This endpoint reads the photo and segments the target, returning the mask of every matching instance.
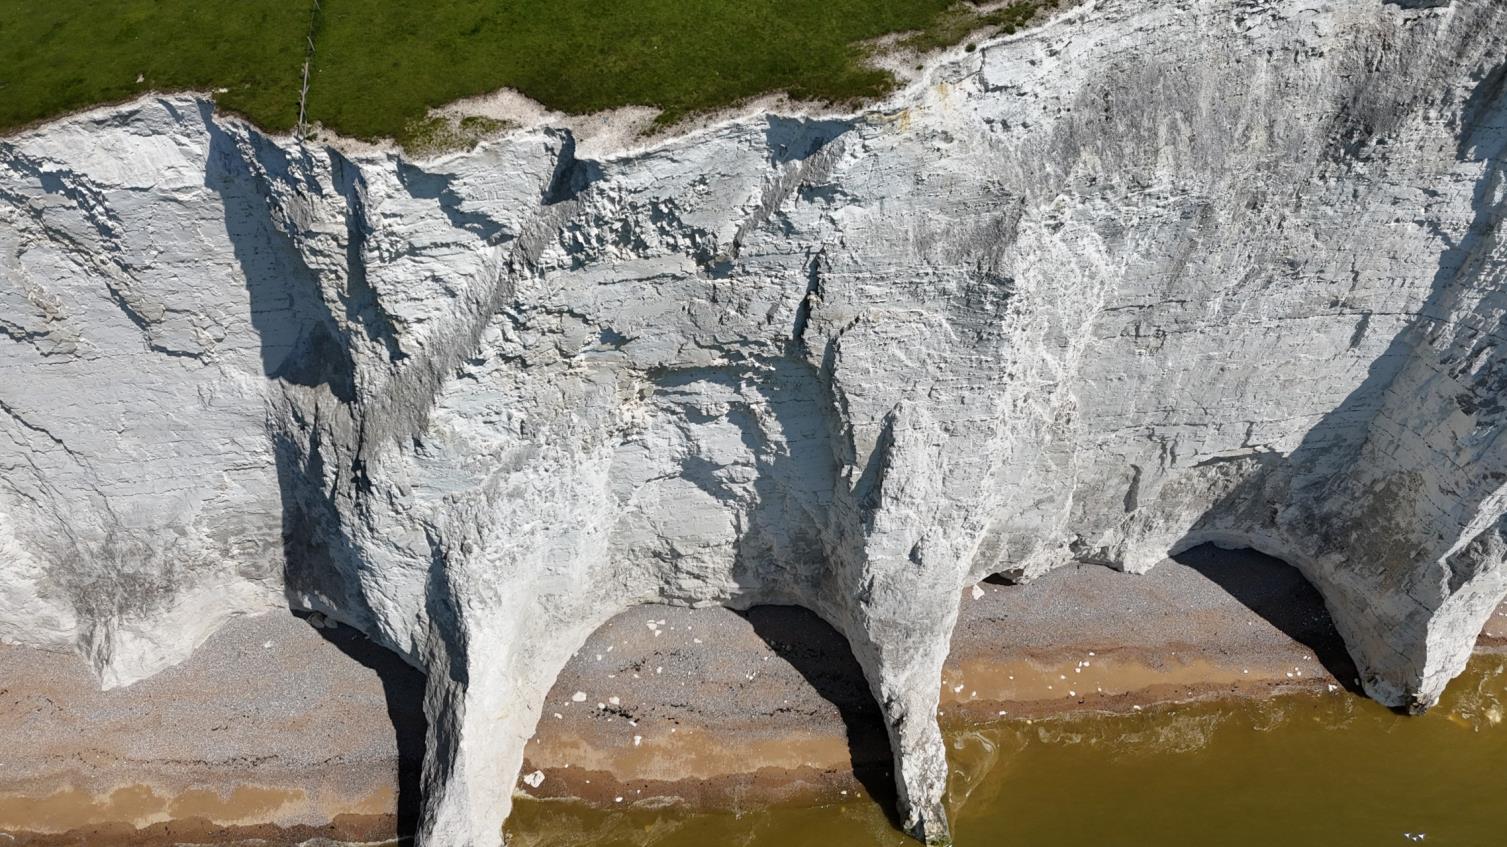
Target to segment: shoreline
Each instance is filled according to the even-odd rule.
[[[234,621],[182,665],[125,689],[100,691],[79,660],[31,649],[0,646],[0,751],[0,837],[17,845],[221,843],[379,843],[414,825],[422,744],[422,676],[350,629],[316,629],[293,615],[268,615]],[[630,806],[721,811],[894,799],[888,743],[878,711],[844,639],[812,614],[794,607],[757,607],[748,611],[647,606],[624,611],[595,633],[558,676],[529,745],[515,797],[606,809]],[[1138,576],[1094,566],[1065,566],[1023,586],[990,580],[965,590],[944,676],[939,718],[949,736],[1003,722],[1162,710],[1193,701],[1263,700],[1286,695],[1356,697],[1352,667],[1315,591],[1292,568],[1258,554],[1199,549]],[[1507,611],[1498,609],[1478,641],[1477,654],[1507,652]]]

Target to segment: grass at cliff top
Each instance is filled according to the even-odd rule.
[[[294,126],[307,38],[312,31],[315,49],[307,119],[350,136],[404,138],[432,106],[510,86],[556,109],[579,114],[632,103],[663,108],[667,121],[769,91],[787,91],[796,97],[842,102],[883,93],[894,83],[889,74],[864,65],[863,41],[889,33],[914,31],[913,46],[936,47],[979,27],[1009,28],[1021,24],[1036,3],[1024,2],[987,14],[957,0],[371,0],[323,0],[317,16],[311,0],[14,0],[0,3],[0,131],[101,103],[126,99],[147,90],[215,89],[219,104],[275,131]]]

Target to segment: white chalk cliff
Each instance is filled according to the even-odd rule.
[[[962,588],[991,573],[1024,580],[1074,560],[1142,572],[1172,552],[1206,542],[1255,548],[1296,565],[1322,593],[1373,698],[1398,707],[1425,708],[1463,667],[1477,632],[1507,589],[1507,159],[1507,2],[1122,0],[1088,4],[1036,30],[953,55],[892,100],[855,116],[743,118],[642,150],[586,159],[564,130],[521,130],[470,152],[416,162],[390,152],[350,153],[263,133],[191,96],[148,99],[73,116],[0,141],[0,638],[76,648],[115,686],[176,663],[229,617],[278,605],[322,610],[398,651],[429,672],[423,844],[496,846],[528,739],[555,674],[593,629],[630,604],[802,604],[846,635],[890,726],[905,826],[928,841],[946,840],[944,752],[935,719],[941,667]]]

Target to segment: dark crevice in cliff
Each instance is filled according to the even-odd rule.
[[[900,413],[898,408],[885,416],[877,439],[864,464],[862,473],[852,487],[852,499],[857,506],[866,533],[872,530],[873,522],[882,501],[886,475],[890,468],[895,441],[895,430]]]
[[[335,186],[346,200],[346,270],[347,274],[346,317],[349,322],[361,327],[368,339],[381,344],[386,351],[389,362],[398,362],[408,357],[401,348],[393,318],[384,307],[376,291],[369,282],[365,254],[370,227],[366,203],[366,185],[358,167],[334,150],[329,151]]]
[[[825,250],[819,250],[806,261],[806,288],[805,293],[797,307],[793,321],[791,339],[796,353],[806,353],[806,343],[805,334],[809,324],[811,313],[821,299],[823,276],[826,270]]]
[[[603,177],[603,169],[597,161],[577,157],[575,135],[567,130],[559,130],[560,150],[552,175],[544,190],[542,200],[546,206],[578,200],[583,192]]]

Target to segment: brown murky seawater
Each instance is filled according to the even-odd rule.
[[[227,822],[265,820],[289,805],[305,801],[304,792],[260,786],[237,786],[225,795],[210,789],[191,789],[174,796],[162,796],[147,784],[119,787],[102,798],[77,789],[61,791],[42,798],[0,795],[0,821],[8,828],[43,831],[60,830],[86,825],[127,821],[137,823],[198,818]],[[389,792],[372,811],[384,811],[392,806],[393,798]],[[0,845],[6,837],[0,834]]]
[[[1449,688],[1441,704],[1423,717],[1399,716],[1353,694],[1303,695],[1170,706],[1117,716],[1082,714],[1049,720],[1009,720],[984,728],[953,728],[948,734],[953,773],[949,797],[958,847],[1064,845],[1071,847],[1132,847],[1136,845],[1400,845],[1414,843],[1476,847],[1507,842],[1507,660],[1483,654]],[[519,847],[802,847],[872,847],[916,844],[894,830],[883,808],[869,798],[825,806],[751,809],[735,814],[640,808],[624,797],[622,808],[604,811],[575,804],[518,798],[509,827],[510,844]]]

